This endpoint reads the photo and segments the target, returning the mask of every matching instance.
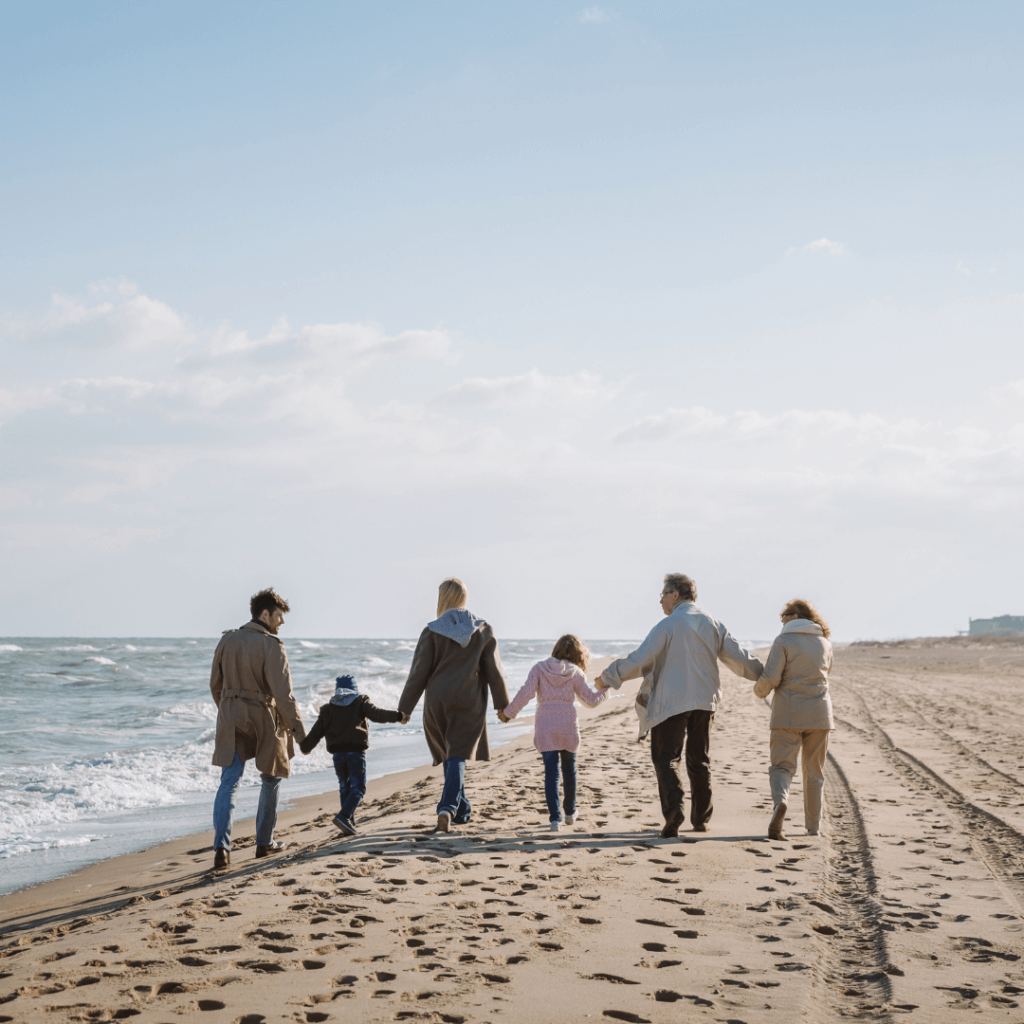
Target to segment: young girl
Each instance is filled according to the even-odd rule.
[[[535,694],[537,698],[534,742],[543,759],[545,770],[545,793],[549,811],[551,832],[561,830],[562,816],[559,806],[559,761],[564,779],[564,806],[566,824],[573,824],[577,819],[576,796],[576,755],[580,742],[574,698],[578,697],[585,706],[595,707],[607,699],[607,691],[598,692],[589,688],[584,675],[591,653],[578,637],[567,633],[556,642],[550,658],[536,664],[531,670],[527,680],[510,704],[498,716],[502,722],[512,721]]]

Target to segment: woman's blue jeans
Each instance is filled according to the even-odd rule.
[[[338,779],[341,804],[339,815],[342,818],[352,820],[357,809],[364,798],[367,786],[365,753],[357,752],[340,752],[332,755],[336,774]]]
[[[563,820],[559,805],[559,783],[560,779],[559,762],[564,785],[564,807],[566,815],[574,815],[576,811],[577,787],[576,754],[562,749],[561,751],[543,751],[542,755],[545,771],[545,794],[551,822],[559,822]]]
[[[441,798],[437,808],[437,814],[448,813],[455,824],[465,824],[470,820],[472,807],[464,791],[465,769],[465,758],[453,758],[443,762],[444,782]]]
[[[231,836],[236,792],[244,771],[244,764],[236,750],[232,764],[222,768],[221,780],[214,802],[213,816],[215,849],[231,850]],[[262,786],[256,817],[256,845],[269,847],[273,842],[273,834],[276,824],[279,789],[282,778],[261,773]]]

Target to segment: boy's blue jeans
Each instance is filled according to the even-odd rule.
[[[222,768],[220,784],[215,798],[213,812],[214,834],[214,848],[230,850],[232,826],[236,791],[244,771],[244,763],[236,751],[232,764]],[[256,818],[256,845],[269,847],[273,842],[273,834],[276,823],[279,789],[282,778],[261,773],[262,786]]]
[[[352,820],[354,815],[365,795],[367,784],[365,754],[360,752],[341,752],[332,754],[335,770],[339,784],[341,807],[339,814],[341,818]]]
[[[561,751],[543,751],[542,755],[545,771],[545,794],[551,822],[559,822],[563,820],[559,805],[559,761],[564,784],[564,807],[566,815],[574,815],[576,811],[577,786],[576,754],[562,749]]]
[[[464,792],[465,768],[465,758],[453,758],[443,762],[444,782],[441,798],[437,808],[437,814],[448,813],[455,824],[466,824],[470,819],[472,807]]]

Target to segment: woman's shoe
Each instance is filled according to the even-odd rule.
[[[579,817],[578,811],[574,813],[566,815],[564,820],[566,825],[571,825],[576,823]]]
[[[562,823],[558,821],[551,821],[550,824],[550,832],[557,832],[561,831]]]
[[[783,800],[779,802],[776,806],[768,828],[768,838],[774,840],[784,840],[783,826],[788,808],[787,802]]]
[[[434,831],[440,833],[446,833],[450,832],[451,816],[448,812],[443,812],[438,814],[437,820],[437,824]]]

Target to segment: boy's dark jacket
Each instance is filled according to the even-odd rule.
[[[326,737],[326,746],[329,753],[352,752],[365,752],[368,748],[369,738],[367,719],[379,723],[396,723],[402,721],[402,712],[379,709],[363,694],[344,706],[329,703],[322,706],[316,723],[299,745],[303,753],[307,754],[313,750],[322,738]]]

